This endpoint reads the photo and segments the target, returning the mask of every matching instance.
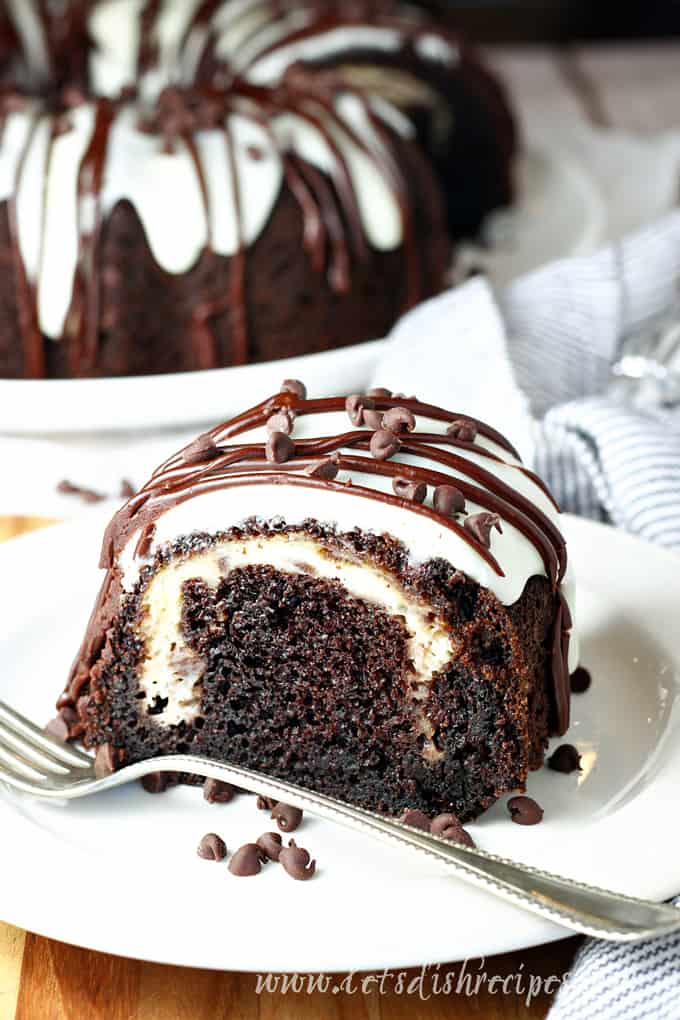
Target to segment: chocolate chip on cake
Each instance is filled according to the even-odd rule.
[[[292,416],[286,408],[270,416],[266,423],[266,428],[268,432],[280,432],[290,436],[294,427],[294,421]]]
[[[463,827],[456,815],[452,813],[442,813],[433,819],[431,825],[430,830],[433,835],[474,848],[475,844],[473,839]]]
[[[271,463],[281,464],[287,461],[293,456],[295,448],[293,441],[283,432],[275,431],[270,433],[265,446],[265,452],[266,460]]]
[[[256,843],[249,843],[240,847],[232,856],[229,862],[228,868],[231,873],[239,877],[248,877],[260,873],[262,863],[265,859],[263,850]]]
[[[402,407],[394,407],[384,413],[382,417],[382,428],[397,433],[410,432],[414,430],[416,425],[416,421],[413,412],[406,408]]]
[[[363,424],[369,428],[375,430],[380,429],[382,424],[383,412],[377,410],[365,408],[363,412]]]
[[[399,820],[404,824],[430,832],[431,820],[423,811],[416,809],[406,809]]]
[[[199,844],[197,850],[198,856],[206,860],[219,861],[224,859],[227,854],[227,848],[225,843],[220,836],[214,833],[209,833],[204,835]]]
[[[282,803],[277,803],[271,813],[271,818],[275,820],[279,829],[284,832],[291,832],[298,828],[303,818],[303,813],[301,809]]]
[[[579,666],[570,676],[570,684],[571,692],[578,694],[586,692],[591,685],[592,680],[590,672],[586,668]]]
[[[475,423],[471,421],[463,419],[458,419],[450,424],[446,430],[447,435],[459,441],[472,443],[475,439],[478,431]]]
[[[502,528],[499,516],[495,513],[485,512],[481,512],[471,515],[466,518],[464,522],[465,529],[488,550],[491,544],[491,529],[496,528],[499,533],[502,533]]]
[[[447,516],[453,516],[458,513],[462,513],[465,508],[465,499],[461,491],[454,486],[448,485],[440,485],[435,488],[433,496],[433,506],[436,511]]]
[[[366,396],[376,398],[383,399],[390,399],[392,395],[391,391],[389,389],[382,387],[374,387],[367,390]]]
[[[305,400],[307,396],[307,390],[305,385],[300,380],[292,379],[285,379],[281,385],[280,392],[283,393],[292,393],[300,399]]]
[[[316,867],[316,861],[310,859],[310,854],[306,849],[297,846],[294,840],[290,840],[288,847],[283,848],[279,855],[279,861],[283,866],[285,871],[295,880],[305,880],[310,879],[314,875]]]
[[[352,394],[347,397],[345,401],[345,409],[352,424],[358,427],[364,424],[364,415],[366,410],[373,410],[375,405],[372,399],[362,394]]]
[[[226,803],[232,800],[236,792],[236,788],[231,784],[211,778],[207,778],[203,785],[203,795],[205,800],[209,803]]]
[[[380,429],[373,434],[370,441],[370,452],[373,457],[378,460],[383,460],[387,459],[397,452],[400,446],[400,439],[392,432],[385,429]]]
[[[95,756],[94,770],[97,778],[104,778],[113,773],[115,766],[115,755],[113,746],[109,743],[102,743],[97,748]]]
[[[181,453],[184,464],[192,465],[210,461],[215,459],[220,456],[221,451],[209,434],[203,434],[190,443]]]
[[[415,481],[405,478],[397,476],[392,480],[392,487],[395,494],[401,498],[409,500],[418,503],[423,503],[427,495],[427,487],[425,483]]]
[[[581,757],[576,748],[570,744],[566,743],[557,747],[547,760],[548,767],[553,770],[562,773],[569,774],[575,771],[580,771],[580,763]]]
[[[266,810],[270,811],[274,809],[279,802],[273,798],[267,797],[263,795],[257,795],[256,806],[259,810]]]
[[[282,838],[280,834],[276,832],[266,832],[260,836],[256,842],[267,858],[274,862],[278,861],[282,848]]]
[[[335,479],[339,471],[339,467],[336,461],[331,457],[318,461],[305,469],[305,473],[311,477],[329,481]]]
[[[540,823],[544,814],[543,810],[537,802],[531,798],[526,796],[514,796],[506,803],[513,822],[522,825],[534,825]]]

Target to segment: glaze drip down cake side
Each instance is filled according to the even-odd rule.
[[[444,288],[454,241],[477,231],[489,211],[512,202],[516,140],[512,116],[500,86],[468,47],[426,14],[400,2],[298,0],[0,0],[0,251],[6,270],[0,282],[0,378],[97,377],[207,369],[311,353],[384,336],[404,310]]]
[[[406,808],[473,818],[505,792],[523,788],[529,771],[542,765],[548,735],[565,733],[569,720],[569,674],[578,662],[572,627],[573,591],[555,505],[540,479],[523,467],[511,445],[498,432],[476,420],[380,389],[346,398],[307,399],[302,383],[287,381],[280,393],[200,437],[159,468],[145,486],[115,515],[105,535],[101,564],[107,575],[58,709],[72,737],[95,749],[100,773],[160,754],[189,752],[237,763],[395,816]]]

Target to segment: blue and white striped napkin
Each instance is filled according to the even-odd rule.
[[[610,522],[663,546],[680,546],[680,403],[663,407],[633,386],[614,385],[613,367],[627,351],[644,349],[650,357],[661,356],[674,314],[680,323],[680,216],[678,212],[596,255],[554,263],[510,285],[505,291],[495,296],[484,279],[477,279],[411,312],[395,330],[393,340],[376,371],[373,383],[417,393],[436,403],[489,420],[508,435],[528,462],[546,479],[565,510]],[[579,952],[567,980],[558,993],[549,1020],[678,1020],[680,1016],[680,935],[633,946],[619,946],[588,938]]]

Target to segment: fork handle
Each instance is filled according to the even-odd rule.
[[[129,766],[100,782],[103,787],[117,785],[153,771],[167,771],[197,773],[279,800],[360,832],[422,853],[446,864],[455,875],[471,884],[576,932],[618,942],[634,942],[680,930],[680,910],[666,904],[643,900],[591,886],[562,877],[479,850],[453,843],[402,823],[332,798],[250,770],[197,757],[172,755]]]

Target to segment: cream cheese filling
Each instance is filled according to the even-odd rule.
[[[360,599],[402,620],[408,635],[407,653],[411,666],[406,695],[416,703],[426,699],[432,677],[447,666],[457,652],[455,641],[444,622],[427,603],[422,603],[405,591],[393,575],[375,565],[347,559],[309,536],[294,534],[252,537],[218,543],[202,553],[164,566],[152,579],[143,597],[140,616],[145,655],[140,670],[139,685],[146,697],[147,707],[153,707],[158,697],[167,701],[164,711],[154,715],[154,723],[163,726],[175,725],[182,721],[190,722],[200,714],[200,680],[206,667],[206,661],[186,643],[182,631],[183,584],[198,578],[214,590],[231,571],[248,566],[261,565],[292,574],[305,574],[319,579],[339,582],[349,596]],[[433,728],[423,711],[416,709],[416,727],[425,737],[423,755],[432,761],[441,755],[432,742]]]

